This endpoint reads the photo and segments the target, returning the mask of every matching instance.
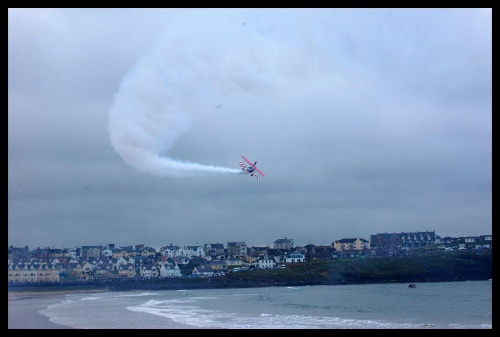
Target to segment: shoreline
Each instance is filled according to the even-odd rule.
[[[8,329],[74,329],[73,327],[59,324],[50,321],[50,318],[38,312],[47,308],[47,306],[57,301],[64,296],[64,292],[38,293],[14,293],[8,292]]]
[[[47,309],[50,305],[59,303],[64,300],[66,295],[71,294],[102,293],[100,292],[113,292],[113,291],[101,289],[92,290],[88,289],[84,290],[77,290],[29,291],[22,292],[8,291],[8,329],[80,329],[74,327],[52,322],[49,317],[41,313],[42,310]],[[199,327],[191,326],[188,324],[184,324],[172,322],[169,329],[199,329]],[[131,291],[136,291],[139,289],[131,289]]]
[[[8,292],[8,329],[80,329],[74,327],[53,322],[49,317],[39,312],[45,309],[50,305],[60,302],[66,294],[87,293],[109,292],[107,290],[97,289],[99,290],[78,290],[72,291],[70,290],[30,292]],[[176,323],[172,321],[169,329],[201,329],[187,324]]]
[[[42,314],[38,311],[45,310],[47,306],[60,300],[65,294],[84,293],[89,293],[104,292],[107,290],[98,289],[93,290],[74,290],[32,291],[8,291],[8,329],[75,329],[73,327],[52,322],[49,317]]]
[[[207,278],[200,282],[185,282],[178,280],[170,280],[164,283],[135,282],[125,283],[121,283],[116,286],[89,285],[85,290],[80,287],[74,288],[74,285],[69,285],[59,284],[55,286],[51,285],[38,288],[27,285],[26,287],[8,288],[8,301],[16,301],[25,298],[29,298],[52,295],[82,293],[119,292],[142,291],[176,290],[227,289],[273,287],[302,286],[337,285],[371,284],[416,283],[439,282],[454,282],[491,280],[491,278],[455,278],[430,278],[422,279],[414,278],[409,281],[400,279],[370,280],[343,281],[329,280],[319,280],[301,281],[296,280],[278,281],[254,281],[246,279],[235,279],[228,281]]]
[[[52,296],[69,294],[78,293],[90,293],[101,292],[105,292],[108,290],[96,289],[94,290],[55,290],[33,291],[8,291],[8,301],[17,301],[26,299],[30,299],[38,297],[47,297]]]

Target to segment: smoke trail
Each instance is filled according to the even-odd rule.
[[[179,177],[206,174],[234,174],[241,173],[240,169],[203,165],[197,163],[175,160],[165,155],[173,146],[177,138],[188,129],[192,120],[208,106],[214,101],[202,102],[208,95],[217,95],[216,84],[210,78],[215,74],[210,74],[212,66],[221,66],[220,54],[214,53],[212,46],[204,44],[203,34],[181,26],[174,32],[165,32],[150,54],[143,57],[123,80],[115,97],[115,102],[109,114],[109,129],[112,146],[128,165],[141,172],[147,172],[161,177],[166,176]],[[219,77],[218,81],[226,81]],[[183,28],[186,34],[181,33]]]
[[[308,71],[308,64],[304,64],[304,56],[296,48],[292,48],[275,36],[271,36],[262,27],[246,25],[245,20],[232,12],[228,16],[214,17],[218,14],[210,11],[210,15],[192,15],[189,20],[184,19],[167,29],[149,54],[143,57],[123,80],[115,97],[115,103],[110,112],[109,128],[112,145],[128,165],[142,172],[147,172],[160,176],[181,176],[205,174],[232,174],[241,173],[239,169],[210,166],[175,160],[165,155],[173,146],[178,137],[189,129],[190,122],[214,107],[219,102],[245,96],[260,95],[270,96],[276,94],[290,83],[302,83]],[[290,31],[282,24],[283,32]]]

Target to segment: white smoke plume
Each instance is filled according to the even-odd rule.
[[[221,60],[208,60],[204,58],[214,56],[210,46],[205,45],[199,31],[177,31],[173,33],[166,32],[149,55],[144,56],[123,80],[115,97],[115,102],[109,114],[109,129],[112,146],[128,165],[141,172],[147,172],[161,177],[168,176],[176,177],[209,174],[234,174],[241,173],[240,169],[203,165],[197,163],[175,160],[166,156],[178,137],[189,129],[190,123],[200,111],[194,111],[204,105],[201,101],[208,93],[217,94],[213,91],[214,83],[210,83],[207,73],[211,64],[217,65]],[[196,92],[203,92],[203,95],[196,96]]]
[[[304,66],[300,55],[283,44],[262,34],[257,27],[252,27],[233,15],[219,18],[203,16],[197,17],[193,21],[183,20],[167,29],[149,54],[143,57],[122,81],[109,117],[109,128],[112,145],[128,165],[142,172],[147,172],[160,176],[184,176],[206,174],[233,174],[240,173],[240,169],[211,166],[175,160],[166,156],[178,137],[189,129],[191,121],[201,114],[206,114],[223,98],[239,95],[268,94],[284,83],[285,78],[296,77],[298,67],[303,70]]]

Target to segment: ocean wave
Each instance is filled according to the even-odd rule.
[[[122,297],[135,297],[150,296],[154,296],[159,294],[157,293],[151,293],[145,292],[147,293],[131,294],[124,294],[119,296]]]

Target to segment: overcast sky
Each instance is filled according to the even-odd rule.
[[[338,239],[359,237],[369,240],[372,233],[432,231],[441,236],[492,235],[492,9],[8,9],[8,245],[64,248],[112,243],[121,246],[143,244],[154,247],[244,241],[250,246],[272,245],[275,240],[287,237],[297,245],[328,245]],[[238,172],[242,154],[247,157],[265,174],[261,181]]]

